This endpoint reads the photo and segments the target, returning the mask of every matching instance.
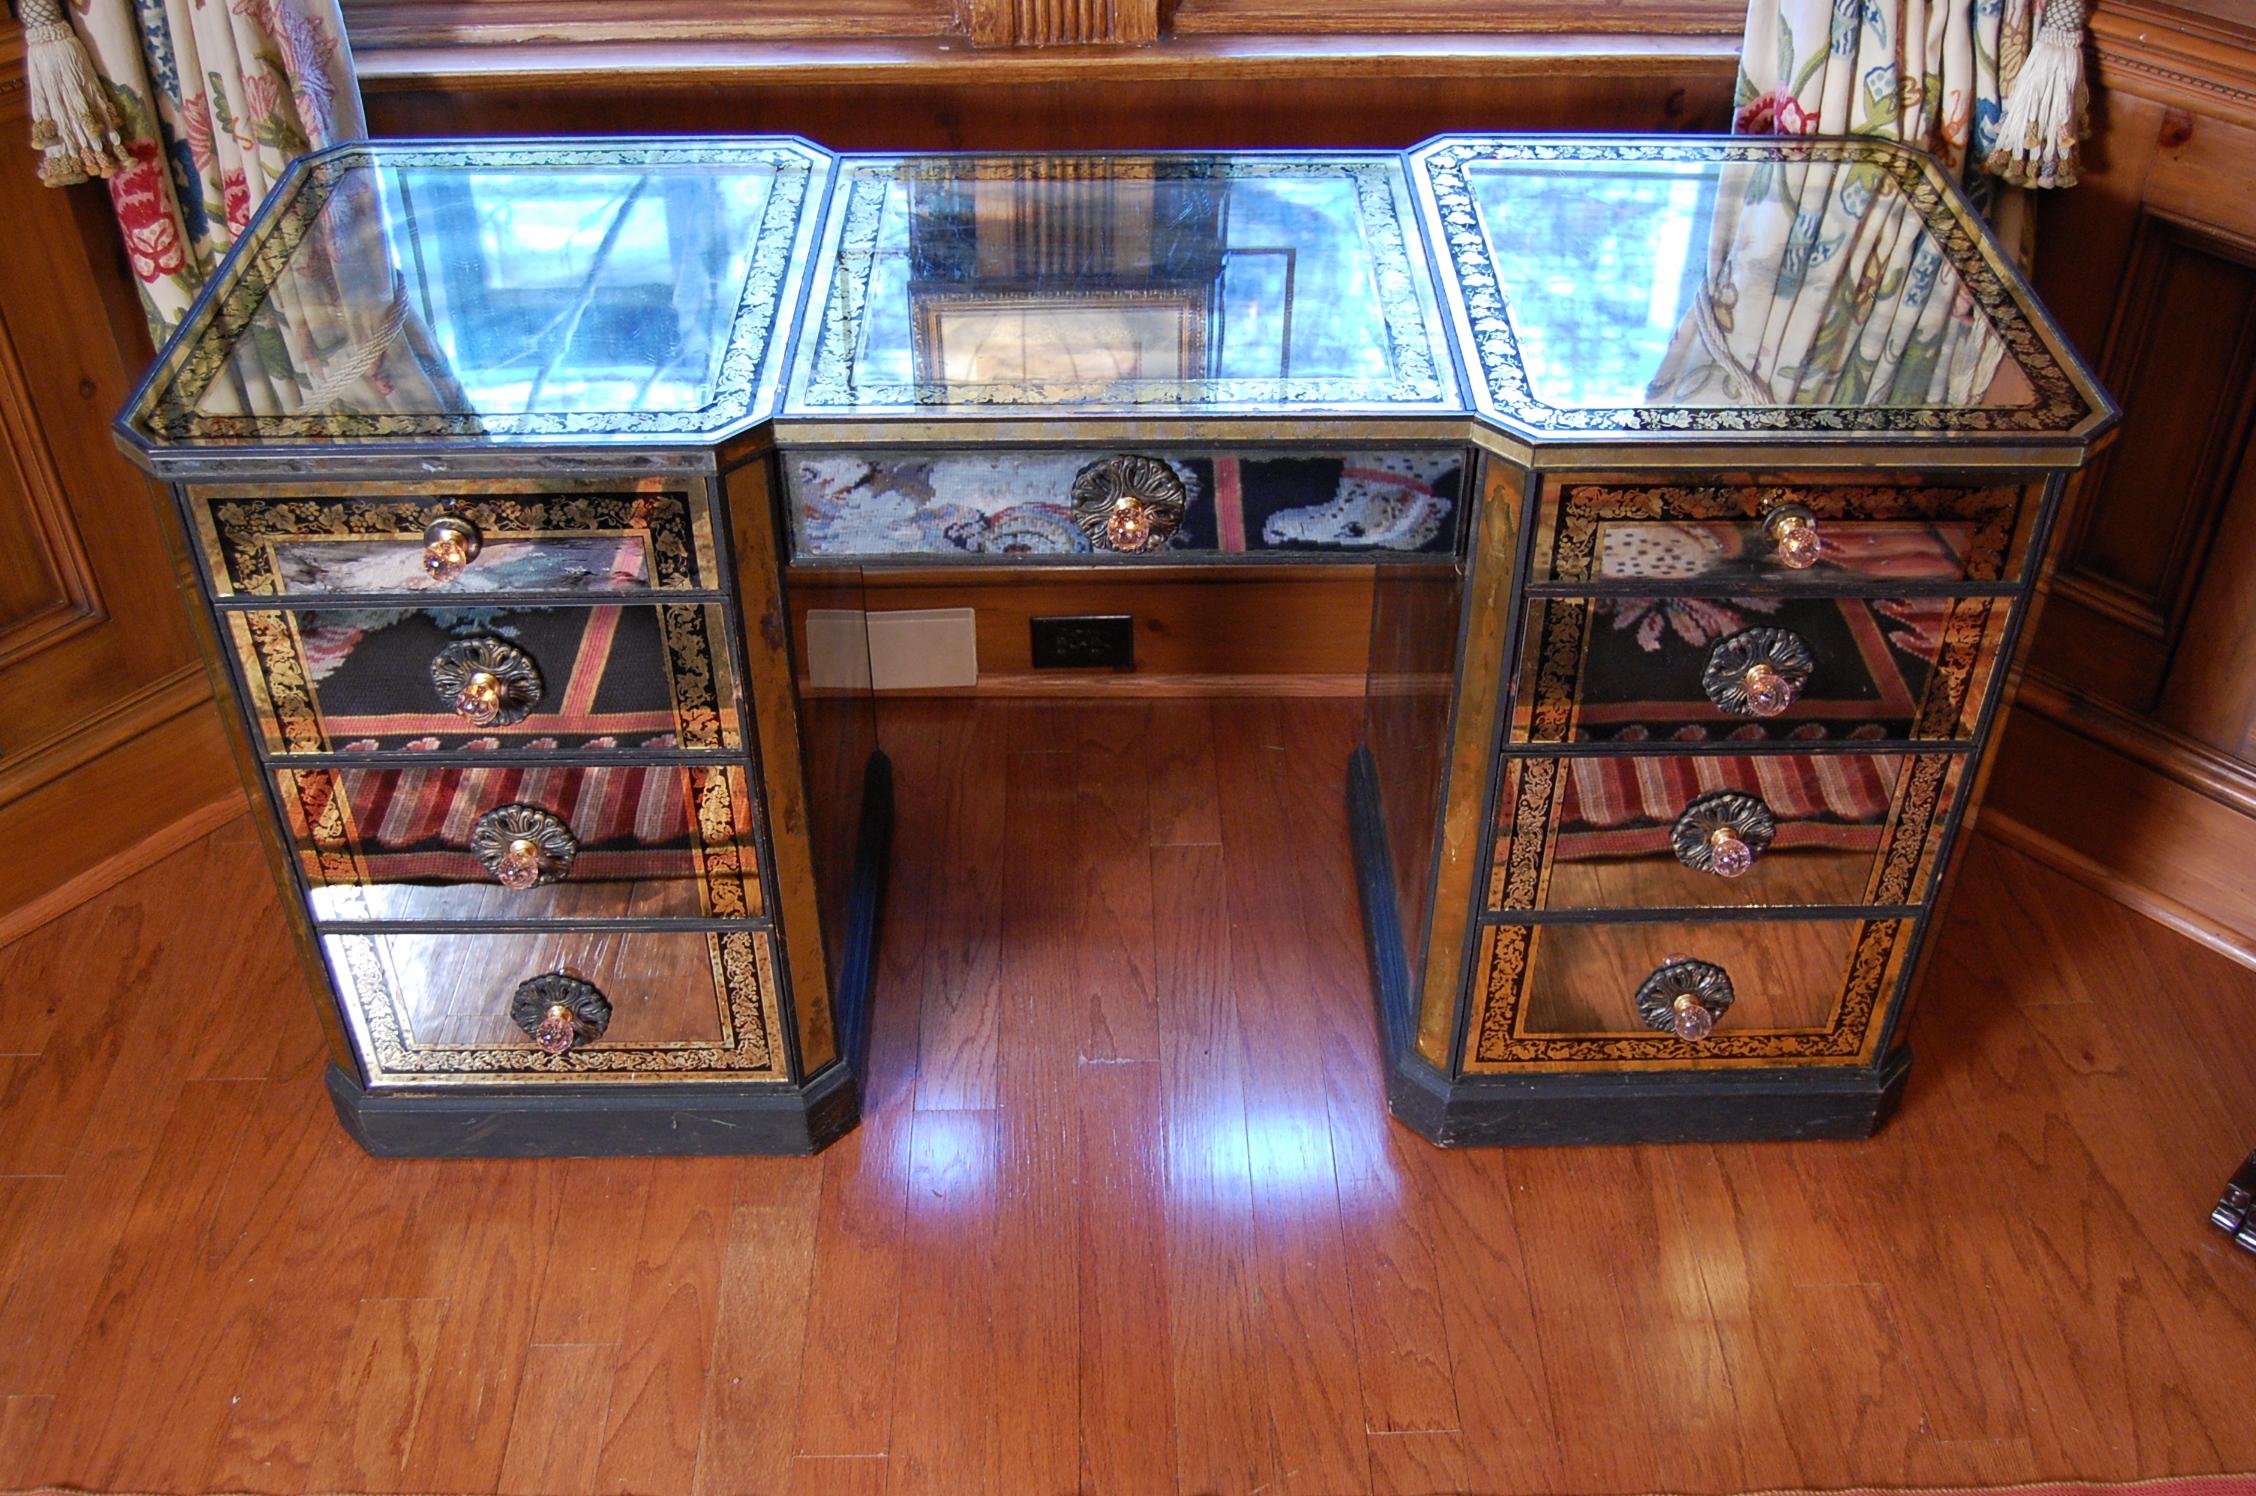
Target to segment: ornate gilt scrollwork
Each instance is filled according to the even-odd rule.
[[[515,892],[563,879],[578,851],[578,843],[564,819],[545,809],[528,804],[511,804],[488,811],[475,822],[468,842],[471,850],[497,882]]]
[[[1071,488],[1073,520],[1095,549],[1134,553],[1162,550],[1180,527],[1189,503],[1184,485],[1169,464],[1151,457],[1129,455],[1105,459],[1083,467],[1076,475]]]
[[[1786,711],[1799,697],[1816,669],[1815,657],[1807,644],[1790,630],[1756,626],[1717,642],[1709,655],[1701,681],[1704,692],[1718,709],[1737,716],[1774,717]]]
[[[595,985],[564,970],[532,977],[519,984],[512,995],[510,1019],[548,1053],[559,1056],[579,1045],[594,1041],[605,1032],[613,1012],[612,1004]]]
[[[508,725],[523,720],[543,696],[543,686],[537,666],[529,653],[499,638],[481,636],[449,644],[431,661],[430,674],[435,689],[448,709],[478,726]]]
[[[1743,876],[1770,845],[1776,833],[1776,821],[1768,806],[1758,796],[1726,790],[1707,793],[1690,802],[1670,829],[1674,856],[1687,868],[1728,878]]]
[[[1721,965],[1686,957],[1668,958],[1646,978],[1636,991],[1636,1002],[1643,1021],[1651,1028],[1673,1033],[1687,1042],[1699,1042],[1708,1036],[1736,996],[1729,975]]]

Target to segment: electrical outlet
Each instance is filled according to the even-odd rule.
[[[1036,669],[1108,668],[1120,671],[1134,670],[1134,620],[1131,615],[1039,616],[1030,620],[1031,662]]]

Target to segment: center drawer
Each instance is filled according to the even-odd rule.
[[[1496,853],[1488,907],[1499,911],[1917,904],[1923,902],[1967,762],[1961,754],[1772,753],[1761,755],[1630,754],[1564,757],[1508,756],[1502,765]]]
[[[1180,559],[1256,554],[1271,557],[1451,552],[1458,542],[1467,458],[1460,448],[1414,448],[1382,451],[932,451],[787,452],[784,459],[793,517],[796,554],[802,558],[1043,556],[1109,560]]]
[[[716,604],[680,604],[399,609],[232,610],[224,615],[268,753],[483,750],[505,753],[593,750],[735,749],[742,742],[722,611]],[[498,714],[483,715],[476,699],[459,705],[463,689],[479,689],[486,676]]]
[[[500,763],[422,768],[331,768],[279,770],[274,775],[316,921],[487,921],[757,917],[763,910],[754,796],[743,768],[733,764],[554,766]]]

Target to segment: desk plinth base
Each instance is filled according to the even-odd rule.
[[[1566,1145],[1653,1142],[1710,1142],[1867,1137],[1887,1118],[1899,1100],[1912,1058],[1901,1046],[1870,1067],[1807,1067],[1616,1074],[1582,1072],[1545,1076],[1469,1076],[1452,1079],[1415,1052],[1409,1041],[1415,1020],[1408,956],[1392,892],[1394,885],[1373,759],[1360,746],[1350,758],[1347,780],[1349,816],[1392,1115],[1439,1146]]]

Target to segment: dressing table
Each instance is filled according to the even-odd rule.
[[[840,156],[785,138],[355,143],[302,160],[277,187],[118,421],[120,445],[171,488],[186,583],[332,1049],[329,1087],[342,1123],[373,1153],[432,1156],[812,1151],[855,1123],[893,795],[868,662],[866,580],[890,567],[1373,570],[1365,735],[1350,764],[1309,764],[1312,786],[1346,785],[1394,1114],[1439,1144],[1858,1136],[1878,1125],[1905,1082],[1902,1018],[2007,694],[2063,483],[2116,413],[1934,161],[1880,141],[1448,136],[1411,152]]]

